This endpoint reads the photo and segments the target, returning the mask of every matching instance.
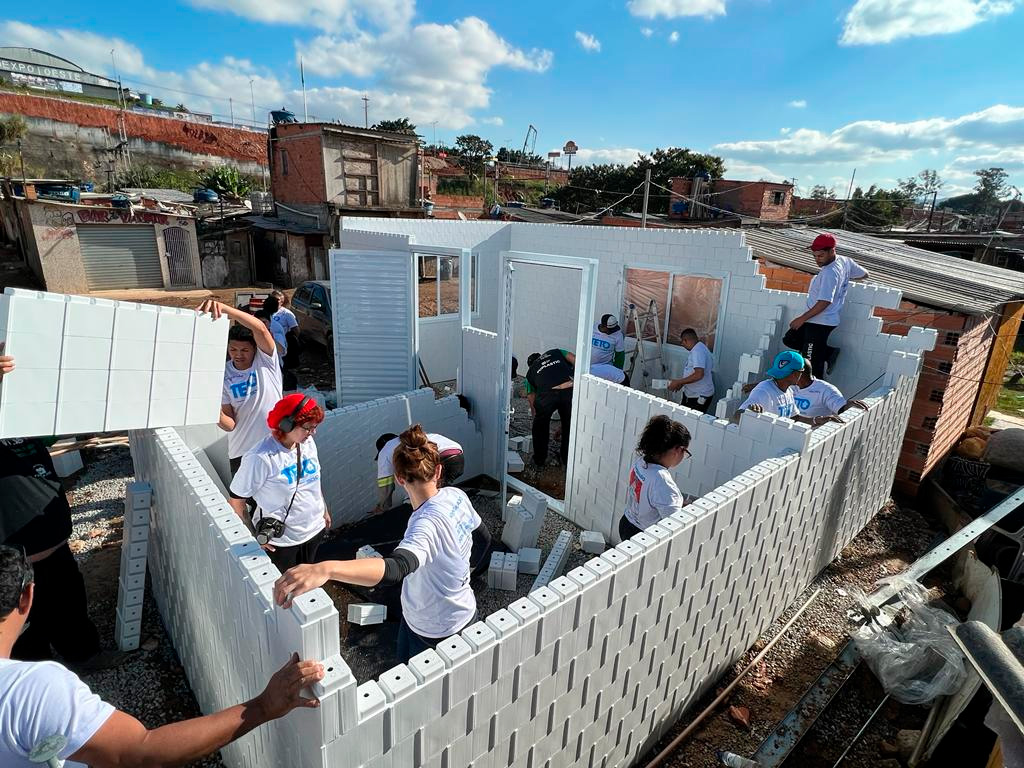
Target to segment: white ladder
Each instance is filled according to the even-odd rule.
[[[636,344],[631,356],[627,372],[633,387],[646,389],[653,378],[665,378],[666,368],[663,359],[663,349],[662,326],[656,300],[651,299],[646,310],[641,312],[635,303],[628,303],[626,313],[626,329],[632,324],[633,334]],[[658,353],[654,356],[648,357],[644,341],[655,342]],[[643,381],[643,387],[639,385],[634,376],[638,359],[640,363],[640,375]],[[652,331],[648,326],[654,326]]]

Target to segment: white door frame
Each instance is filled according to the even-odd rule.
[[[499,305],[501,316],[496,370],[501,372],[501,428],[497,433],[499,465],[501,472],[501,502],[504,507],[508,485],[521,492],[528,488],[535,492],[543,493],[508,474],[508,446],[511,411],[511,344],[515,302],[512,271],[516,263],[580,270],[581,279],[572,406],[573,417],[569,436],[569,464],[566,468],[565,501],[545,495],[549,506],[565,517],[565,509],[570,507],[575,467],[576,437],[578,422],[580,389],[583,375],[589,372],[591,356],[591,323],[596,305],[597,275],[598,263],[596,259],[515,251],[500,251]]]

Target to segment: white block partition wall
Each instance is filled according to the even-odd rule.
[[[6,354],[16,357],[17,372],[0,380],[0,437],[87,433],[218,422],[228,326],[226,317],[218,321],[194,311],[94,298],[7,288],[0,298],[0,338]]]

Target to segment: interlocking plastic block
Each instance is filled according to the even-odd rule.
[[[51,457],[58,477],[65,478],[84,467],[80,451],[75,450]]]
[[[654,390],[667,390],[671,380],[667,379],[652,379],[650,383],[650,388]]]
[[[522,450],[523,440],[524,442],[524,437],[520,436],[510,437],[508,443],[508,447],[510,451],[518,451]]]
[[[370,545],[364,545],[357,550],[356,555],[356,559],[369,558],[382,558],[382,556],[375,548]]]
[[[152,505],[152,488],[150,484],[145,482],[131,482],[126,487],[126,500],[130,502],[127,507],[134,510],[141,509],[149,509]]]
[[[502,512],[502,518],[503,522],[507,522],[514,509],[522,503],[522,496],[517,495],[509,499]]]
[[[605,539],[602,533],[595,531],[582,531],[580,535],[580,540],[582,551],[592,554],[601,554],[606,548],[606,544]]]
[[[518,556],[513,553],[506,553],[504,559],[501,576],[501,589],[512,591],[516,589],[516,582],[518,571]]]
[[[386,605],[370,603],[352,603],[348,605],[348,622],[364,626],[383,623],[386,619],[387,611]]]
[[[562,574],[571,550],[572,533],[567,530],[562,530],[559,535],[548,556],[540,570],[531,588],[532,591],[544,586]]]
[[[518,568],[519,572],[531,575],[535,575],[539,572],[541,565],[542,553],[541,549],[537,548],[524,547],[519,550],[518,555]]]
[[[507,451],[507,471],[512,474],[521,473],[525,468],[525,464],[519,453],[514,451]]]
[[[527,490],[518,504],[509,504],[506,509],[507,518],[502,533],[501,540],[511,550],[515,552],[524,547],[535,547],[540,530],[543,524],[547,506],[546,499],[542,494]]]

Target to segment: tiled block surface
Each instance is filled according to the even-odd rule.
[[[0,298],[0,341],[4,341],[6,353],[15,356],[18,371],[0,381],[0,437],[85,433],[161,426],[217,423],[228,325],[226,317],[216,322],[191,310],[151,306],[101,299],[7,288]]]

